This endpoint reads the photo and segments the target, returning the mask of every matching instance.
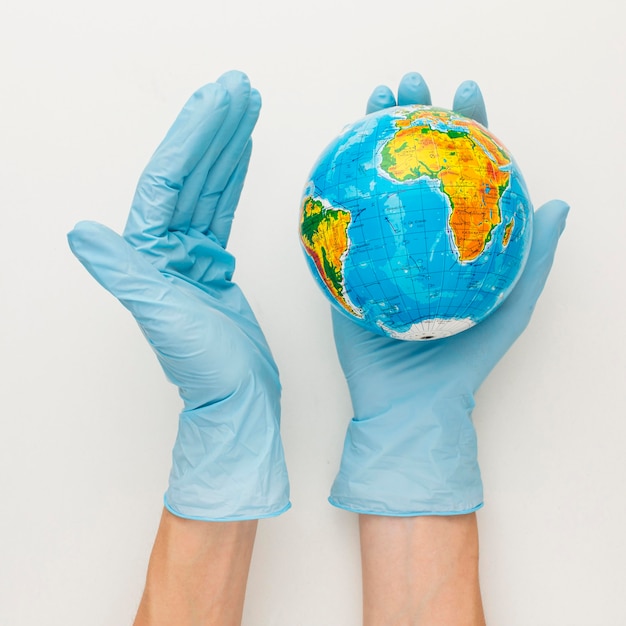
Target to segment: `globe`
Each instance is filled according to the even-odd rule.
[[[445,109],[419,105],[393,107],[366,116],[347,126],[325,149],[313,167],[304,189],[300,212],[300,239],[307,263],[319,287],[336,308],[362,326],[378,334],[401,340],[434,340],[454,335],[478,324],[501,305],[518,280],[525,265],[531,243],[533,209],[522,174],[507,148],[489,131],[477,122]]]

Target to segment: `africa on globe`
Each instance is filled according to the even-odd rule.
[[[362,326],[381,335],[404,340],[431,340],[450,336],[474,326],[495,310],[512,290],[525,265],[531,243],[533,209],[522,174],[506,147],[480,123],[448,110],[424,105],[396,106],[366,116],[345,128],[325,149],[314,166],[305,187],[300,210],[300,238],[308,265],[320,288],[336,308]]]

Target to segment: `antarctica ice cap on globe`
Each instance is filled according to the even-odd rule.
[[[316,282],[334,306],[357,323],[378,334],[402,340],[430,340],[450,336],[474,326],[495,310],[511,291],[523,271],[531,244],[533,209],[523,177],[511,154],[491,132],[474,120],[445,109],[420,104],[388,108],[366,116],[347,126],[325,149],[314,166],[305,187],[300,210],[300,238],[307,262]]]

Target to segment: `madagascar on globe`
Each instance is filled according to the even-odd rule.
[[[453,335],[477,324],[497,308],[511,291],[524,268],[531,242],[533,210],[523,177],[508,150],[482,124],[448,110],[422,105],[392,107],[366,116],[348,126],[323,152],[313,168],[303,194],[300,219],[300,238],[311,273],[332,304],[359,324],[378,334],[405,340],[431,340]]]

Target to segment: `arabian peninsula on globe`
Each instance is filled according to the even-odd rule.
[[[447,110],[424,105],[397,106],[366,116],[347,127],[324,151],[312,169],[301,203],[300,238],[313,277],[334,306],[359,324],[378,334],[405,340],[429,340],[450,336],[474,326],[498,307],[514,287],[524,267],[531,243],[533,211],[524,180],[514,160],[498,139],[476,121]]]

